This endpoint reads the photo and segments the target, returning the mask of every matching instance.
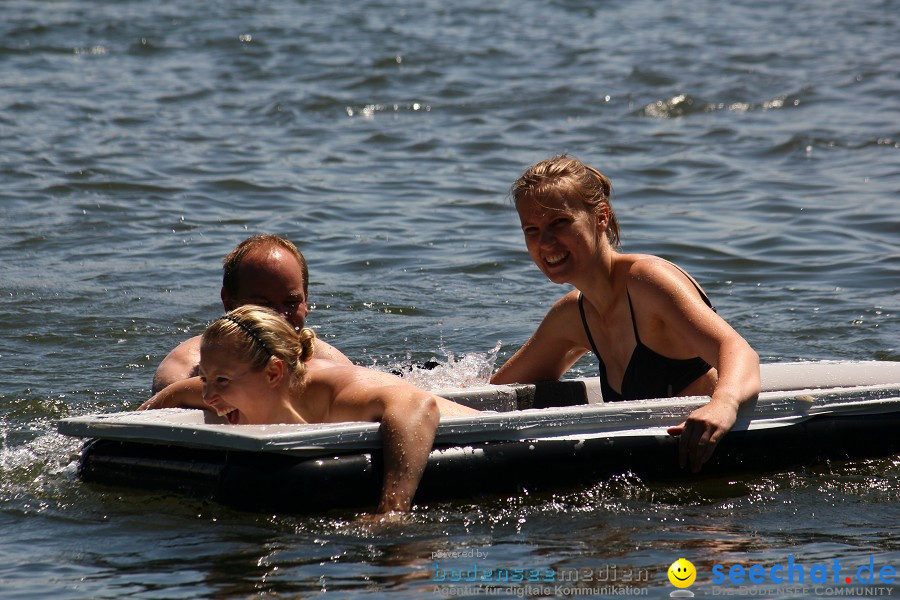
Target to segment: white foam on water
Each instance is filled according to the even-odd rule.
[[[5,426],[0,429],[0,499],[27,498],[45,498],[55,496],[60,488],[77,479],[78,455],[81,441],[54,433],[45,433],[23,443],[17,443],[10,440],[11,429]]]
[[[402,373],[403,378],[417,386],[427,390],[476,387],[487,384],[494,370],[496,361],[501,345],[499,340],[492,349],[485,353],[479,352],[465,353],[457,357],[453,352],[442,347],[441,351],[444,355],[443,359],[435,357],[431,361],[439,364],[430,368],[408,363],[403,365],[391,365],[393,371]]]

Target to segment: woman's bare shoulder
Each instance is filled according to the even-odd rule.
[[[578,289],[573,289],[554,302],[544,319],[563,318],[570,318],[573,314],[578,312],[578,304],[581,293]]]
[[[648,292],[655,290],[676,289],[683,287],[692,288],[692,279],[688,273],[668,260],[653,255],[641,254],[639,255],[630,255],[631,260],[626,264],[627,272],[627,281],[629,288],[633,287]]]
[[[307,364],[308,370],[307,374],[309,382],[325,385],[347,386],[352,384],[379,385],[388,385],[394,383],[403,383],[403,380],[390,373],[328,359],[312,358]]]
[[[651,278],[657,276],[671,268],[675,269],[674,265],[668,261],[655,255],[645,254],[631,254],[622,256],[623,267],[631,279]]]

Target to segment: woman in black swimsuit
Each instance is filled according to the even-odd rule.
[[[530,339],[492,376],[492,383],[525,383],[558,379],[585,353],[592,350],[598,359],[604,401],[676,396],[709,395],[712,401],[692,413],[685,422],[669,429],[669,434],[681,436],[679,458],[682,468],[688,463],[695,472],[711,456],[715,446],[734,424],[739,406],[757,396],[760,388],[758,356],[744,339],[716,313],[704,292],[689,275],[673,264],[655,256],[619,253],[619,227],[609,202],[611,187],[608,178],[572,157],[560,156],[531,166],[513,185],[512,192],[530,255],[542,272],[554,283],[569,283],[577,288],[556,302]]]

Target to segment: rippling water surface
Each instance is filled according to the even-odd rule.
[[[169,350],[219,313],[220,257],[251,232],[278,232],[299,243],[311,265],[312,326],[359,364],[380,366],[437,358],[449,378],[465,378],[497,352],[499,363],[524,340],[562,289],[547,283],[528,259],[506,191],[526,165],[560,152],[570,152],[610,175],[626,251],[657,253],[684,266],[704,285],[723,314],[769,362],[805,359],[900,360],[900,80],[900,10],[895,2],[668,2],[374,2],[362,4],[224,0],[216,3],[8,0],[0,18],[0,567],[0,596],[7,598],[190,598],[305,597],[323,590],[349,596],[431,597],[435,552],[478,549],[482,568],[644,568],[650,595],[668,595],[665,569],[677,556],[689,554],[704,574],[716,563],[784,564],[788,555],[811,562],[900,564],[898,457],[728,480],[652,486],[628,474],[588,489],[420,507],[408,521],[384,527],[362,524],[353,513],[311,517],[245,514],[199,500],[84,485],[74,475],[79,442],[54,433],[59,417],[133,409],[148,396],[153,370]],[[596,363],[586,356],[571,375],[593,373]],[[460,559],[442,562],[446,568],[470,568]],[[700,594],[711,591],[708,578],[692,587]]]

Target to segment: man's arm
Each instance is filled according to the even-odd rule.
[[[210,409],[203,401],[203,384],[200,377],[190,377],[170,384],[141,405],[137,410],[144,410],[166,408],[197,408]]]
[[[185,341],[174,348],[163,360],[158,367],[153,379],[151,392],[155,395],[168,386],[176,382],[198,375],[200,352],[200,337],[196,336]]]

